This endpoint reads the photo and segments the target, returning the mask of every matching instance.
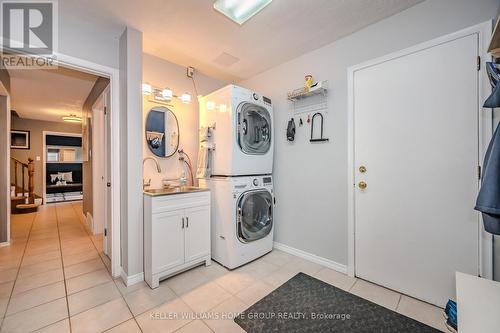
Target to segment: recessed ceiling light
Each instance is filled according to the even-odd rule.
[[[62,117],[63,121],[68,122],[76,123],[80,123],[82,122],[82,118],[77,116],[73,114],[70,114],[72,115]]]
[[[235,22],[241,25],[268,5],[273,0],[216,0],[214,3],[214,9],[220,12]]]

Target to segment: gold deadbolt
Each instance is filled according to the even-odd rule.
[[[358,183],[358,187],[361,189],[366,189],[367,187],[367,183],[365,181],[361,181]]]
[[[361,173],[365,173],[367,170],[365,166],[360,166],[359,169],[360,174]]]

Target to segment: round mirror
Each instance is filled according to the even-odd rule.
[[[169,157],[176,153],[179,145],[179,128],[177,119],[174,113],[166,107],[159,106],[151,109],[147,115],[146,124],[146,141],[152,153],[159,157]]]

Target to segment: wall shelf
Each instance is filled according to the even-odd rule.
[[[488,50],[495,58],[500,58],[500,19],[498,19],[491,40]]]
[[[321,112],[327,112],[327,103],[328,81],[319,81],[310,88],[308,90],[304,88],[296,89],[288,93],[287,99],[290,101],[294,114],[304,113]]]

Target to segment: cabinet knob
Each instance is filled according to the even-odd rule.
[[[189,219],[190,218],[186,217],[186,228],[190,227],[189,226]]]
[[[182,217],[182,226],[183,230],[185,226],[184,223],[184,217]]]

